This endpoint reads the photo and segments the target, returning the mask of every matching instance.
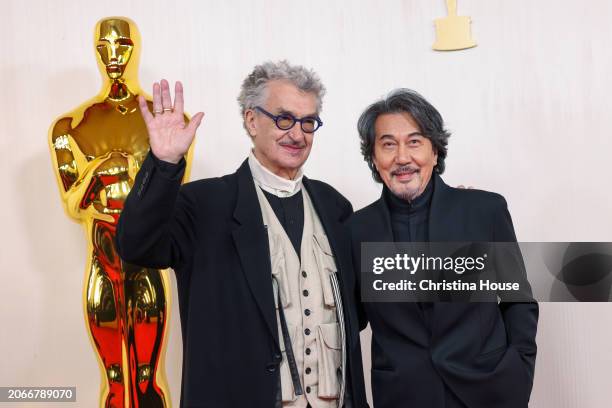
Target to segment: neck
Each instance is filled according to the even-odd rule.
[[[294,180],[297,174],[298,170],[279,169],[276,171],[266,167],[267,168],[276,175],[282,178],[289,180]]]
[[[289,180],[294,180],[299,170],[300,169],[295,169],[281,168],[273,166],[259,154],[254,149],[253,153],[261,165],[268,170],[277,176]]]
[[[108,80],[103,84],[103,92],[106,96],[106,99],[116,102],[123,102],[134,97],[134,94],[139,92],[140,89],[137,84],[132,84],[129,88],[124,79],[120,78],[116,79]]]
[[[414,196],[411,197],[406,201],[411,202],[420,198],[427,189],[431,182],[431,176],[427,179],[419,189]]]
[[[429,187],[432,182],[431,176],[426,183],[420,187],[418,191],[414,193],[407,193],[397,194],[390,189],[387,188],[388,193],[402,202],[406,203],[407,205],[418,204],[423,200],[427,201],[431,190]]]

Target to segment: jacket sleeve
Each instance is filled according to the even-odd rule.
[[[180,186],[186,164],[184,159],[177,164],[163,162],[149,152],[135,179],[133,187],[127,198],[118,223],[116,238],[116,247],[121,258],[126,262],[150,268],[164,268],[171,267],[175,269],[188,261],[192,255],[195,238],[196,212],[197,205],[195,197],[189,184]]]
[[[501,264],[496,266],[497,271],[509,271],[501,275],[502,280],[509,280],[518,281],[521,286],[521,301],[504,301],[503,295],[499,306],[506,328],[508,343],[518,351],[526,365],[531,379],[533,382],[535,367],[535,363],[537,351],[536,338],[539,310],[537,302],[533,299],[530,285],[527,279],[525,268],[520,249],[516,243],[516,237],[511,217],[504,198],[500,197],[494,213],[494,241],[509,243],[502,246],[504,253],[496,256],[496,263]]]
[[[356,246],[353,238],[353,228],[351,224],[351,219],[354,212],[352,204],[343,197],[340,203],[341,212],[341,216],[340,220],[349,231],[351,236],[349,244],[351,255],[351,264],[352,268],[351,273],[353,273],[355,279],[354,296],[352,300],[355,306],[358,320],[359,330],[361,331],[365,329],[368,323],[361,299],[361,287],[360,264],[360,243]]]
[[[368,321],[365,309],[361,300],[361,240],[357,237],[357,233],[354,218],[350,217],[346,224],[350,230],[351,240],[351,251],[353,271],[355,282],[354,294],[355,304],[358,320],[359,330],[362,331],[367,327]]]

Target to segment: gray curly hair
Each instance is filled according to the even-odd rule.
[[[253,71],[246,77],[242,84],[240,93],[237,99],[243,119],[245,111],[263,105],[267,96],[266,91],[268,82],[274,80],[285,80],[290,82],[302,91],[312,93],[316,96],[317,102],[317,113],[320,113],[322,108],[322,99],[325,94],[326,90],[319,77],[312,69],[308,69],[300,65],[292,65],[286,60],[275,62],[268,61],[254,67]],[[242,124],[246,128],[246,122]]]

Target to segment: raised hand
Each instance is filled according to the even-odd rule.
[[[188,124],[185,123],[183,108],[184,104],[182,83],[178,80],[175,85],[175,100],[173,106],[168,81],[162,79],[160,83],[154,83],[153,90],[153,114],[149,110],[145,99],[141,94],[138,98],[139,106],[148,131],[150,147],[154,155],[161,160],[177,164],[187,152],[195,136],[196,131],[205,113],[199,112],[192,117]]]

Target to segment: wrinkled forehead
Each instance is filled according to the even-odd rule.
[[[422,132],[419,125],[410,113],[405,111],[398,111],[396,112],[388,112],[378,115],[374,123],[374,131],[377,138],[387,135],[401,136],[406,135],[406,136],[416,134],[423,136],[426,136]]]
[[[267,82],[263,95],[263,101],[266,106],[275,110],[280,110],[297,115],[312,115],[317,114],[317,97],[314,92],[306,91],[300,89],[294,84],[288,81],[282,80],[272,80]]]
[[[131,39],[130,26],[128,22],[124,20],[116,19],[109,19],[101,22],[98,37],[99,41],[105,40],[109,41],[114,40],[121,38],[127,39]]]

